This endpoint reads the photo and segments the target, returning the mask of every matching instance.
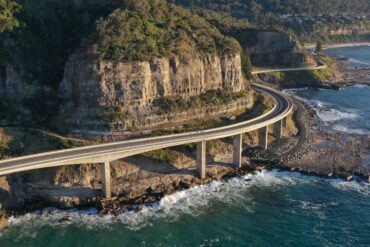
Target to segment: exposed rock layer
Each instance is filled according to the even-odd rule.
[[[79,55],[75,54],[70,59],[66,66],[64,78],[60,87],[59,94],[63,101],[62,113],[66,119],[65,123],[67,127],[77,128],[100,129],[104,126],[109,129],[124,129],[130,127],[149,127],[153,124],[156,125],[170,121],[177,121],[175,115],[169,116],[156,116],[156,108],[152,102],[157,99],[170,96],[179,97],[186,99],[213,90],[221,89],[230,92],[238,92],[246,88],[242,75],[240,56],[235,54],[227,54],[220,56],[213,54],[198,55],[190,54],[165,58],[158,58],[148,62],[118,63],[110,61],[103,61],[83,60]],[[198,109],[206,114],[192,112],[178,115],[182,120],[187,120],[207,114],[211,115],[218,112],[218,109]],[[102,114],[112,111],[120,116],[118,121],[107,122],[101,119]],[[252,102],[243,102],[248,106]],[[235,107],[229,109],[235,110]]]

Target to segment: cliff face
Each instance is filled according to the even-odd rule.
[[[0,66],[0,97],[5,98],[11,100],[20,100],[33,97],[41,88],[31,83],[27,83],[22,80],[21,76],[12,66],[8,65]]]
[[[333,27],[334,26],[320,26],[315,28],[315,31],[321,35],[325,37],[327,34],[329,39],[337,40],[341,40],[346,41],[346,39],[353,40],[363,40],[367,41],[370,34],[370,22],[365,20],[364,21],[356,23],[342,25]]]
[[[154,124],[158,125],[169,121],[168,117],[156,115],[156,106],[152,103],[157,99],[170,96],[179,97],[185,100],[192,96],[196,96],[211,90],[221,89],[230,92],[239,92],[245,88],[241,68],[241,60],[239,55],[229,54],[219,56],[211,54],[200,56],[190,54],[179,56],[173,56],[169,58],[158,58],[148,62],[138,62],[126,63],[107,61],[82,60],[80,55],[75,54],[69,60],[66,66],[64,78],[60,86],[59,95],[63,101],[61,115],[67,128],[80,129],[93,129],[100,130],[104,128],[110,130],[121,130],[128,127],[149,127]],[[107,113],[118,115],[119,121],[116,119],[109,121],[100,118]],[[196,115],[185,117],[189,119],[203,117]],[[212,111],[207,113],[212,116]],[[176,121],[176,117],[171,120]]]
[[[301,45],[294,39],[289,35],[285,33],[274,31],[256,31],[255,34],[256,38],[254,43],[249,46],[250,52],[252,56],[252,61],[255,66],[274,66],[278,65],[295,66],[300,66],[312,64],[314,62],[305,52]]]

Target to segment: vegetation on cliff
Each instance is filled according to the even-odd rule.
[[[189,99],[184,99],[180,97],[170,96],[164,97],[157,100],[153,103],[159,108],[158,114],[178,113],[179,112],[187,111],[191,109],[199,109],[206,106],[221,106],[229,104],[238,99],[245,98],[250,94],[249,90],[244,90],[236,93],[228,92],[220,89],[218,90],[212,90],[202,94],[198,96],[194,96]]]
[[[22,8],[17,3],[11,0],[0,0],[0,33],[13,30],[15,28],[19,27],[20,24],[18,20],[15,16],[20,10]]]
[[[126,8],[116,10],[106,18],[103,18],[98,21],[96,27],[96,33],[90,52],[100,59],[112,60],[125,62],[132,61],[149,61],[154,58],[162,57],[166,57],[172,54],[176,54],[193,52],[200,53],[236,53],[240,52],[240,47],[237,41],[221,34],[219,30],[200,17],[187,10],[172,4],[168,4],[162,0],[143,0],[139,1],[126,1]]]

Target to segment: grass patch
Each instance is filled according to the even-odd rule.
[[[207,106],[219,106],[226,105],[238,99],[248,96],[250,92],[247,90],[243,90],[239,92],[234,93],[225,91],[220,89],[218,90],[211,90],[202,94],[197,96],[193,96],[188,99],[185,99],[181,97],[170,96],[161,98],[154,101],[154,105],[158,108],[158,113],[159,115],[171,113],[176,113],[186,111],[192,109],[199,108]]]
[[[169,164],[174,164],[179,156],[180,155],[168,148],[164,148],[166,149],[161,149],[148,152],[143,154],[145,157],[153,159],[159,162],[160,161],[164,161],[168,163]]]
[[[26,155],[43,152],[56,150],[83,146],[90,143],[82,140],[80,142],[76,139],[60,137],[57,135],[49,134],[46,132],[33,130],[33,129],[22,128],[12,127],[7,127],[5,128],[0,128],[0,158],[14,157],[17,156]]]

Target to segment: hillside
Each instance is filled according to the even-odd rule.
[[[249,95],[248,80],[253,66],[299,66],[313,63],[311,58],[305,52],[293,33],[284,31],[278,28],[262,28],[215,12],[198,9],[192,11],[167,2],[163,0],[143,0],[75,1],[47,0],[39,2],[28,0],[18,0],[19,7],[12,8],[7,23],[13,23],[0,35],[0,121],[1,125],[42,126],[46,128],[67,126],[67,129],[111,129],[146,128],[173,120],[173,116],[159,113],[168,113],[168,102],[174,102],[174,113],[178,114],[177,121],[185,120],[195,116],[201,117],[224,112],[219,104],[209,104],[207,110],[207,102],[222,102],[222,107],[232,104],[229,111],[251,106],[252,98],[244,98],[249,102],[242,102],[241,95]],[[188,111],[196,108],[202,109],[198,113]],[[216,96],[223,100],[213,100]]]
[[[370,3],[366,0],[357,0],[353,1],[339,0],[320,1],[322,0],[307,1],[290,0],[288,1],[264,0],[260,1],[250,0],[234,0],[230,1],[208,0],[204,1],[196,0],[169,0],[190,8],[199,7],[227,14],[262,28],[272,27],[277,25],[288,29],[292,29],[299,37],[303,42],[312,42],[318,40],[329,42],[337,42],[368,39],[370,32],[370,22],[368,15],[370,8]]]
[[[236,40],[223,35],[219,30],[204,19],[183,8],[158,0],[125,2],[124,8],[117,9],[105,18],[100,18],[96,23],[95,30],[81,47],[69,59],[64,70],[64,77],[59,90],[59,96],[62,101],[60,122],[68,129],[74,131],[105,131],[112,132],[152,128],[167,124],[173,124],[200,118],[206,118],[251,107],[253,100],[246,81],[244,81],[242,69],[242,49]],[[178,105],[177,110],[167,111],[167,101]],[[211,101],[208,97],[227,97],[231,100]]]
[[[251,58],[251,62],[254,66],[261,67],[265,67],[269,66],[274,67],[296,67],[308,65],[314,63],[311,57],[301,45],[296,36],[293,32],[285,31],[277,27],[260,29],[251,24],[224,14],[199,8],[196,8],[192,11],[204,18],[226,35],[234,38],[239,42],[243,49],[245,55],[249,55],[245,59]]]
[[[240,46],[234,39],[224,36],[213,26],[203,19],[193,14],[189,11],[171,4],[167,4],[163,1],[152,0],[150,1],[143,1],[142,6],[135,2],[132,4],[127,4],[124,9],[117,9],[105,19],[100,19],[97,23],[91,53],[95,55],[100,59],[106,59],[124,62],[137,61],[147,61],[154,58],[167,57],[170,55],[189,52],[204,53],[236,53],[240,52]]]

